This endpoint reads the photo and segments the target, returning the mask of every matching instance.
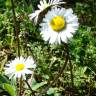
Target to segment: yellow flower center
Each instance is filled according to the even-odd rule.
[[[64,29],[65,25],[65,23],[66,23],[64,18],[61,16],[57,16],[55,17],[51,20],[50,25],[52,29],[58,32]]]
[[[25,65],[23,64],[17,64],[16,67],[16,71],[20,71],[24,69]]]

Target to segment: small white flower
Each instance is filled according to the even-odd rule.
[[[29,15],[30,20],[34,19],[34,22],[37,23],[39,14],[45,10],[47,8],[51,6],[65,3],[66,2],[62,2],[62,0],[49,0],[49,2],[48,2],[45,0],[41,0],[39,5],[38,6],[38,10],[37,10],[34,12],[30,14]]]
[[[31,68],[34,69],[36,68],[36,64],[34,64],[34,62],[33,58],[29,56],[27,59],[26,57],[26,59],[21,56],[20,58],[18,57],[19,58],[14,58],[16,59],[12,61],[8,64],[6,64],[5,71],[5,75],[9,76],[9,78],[14,78],[12,77],[17,78],[21,78],[22,75],[23,79],[27,78],[24,76],[27,74],[32,74],[33,73],[31,69],[30,71]]]
[[[63,8],[59,8],[55,7],[56,8],[52,8],[51,11],[48,12],[45,16],[45,18],[43,18],[43,22],[40,24],[41,28],[40,27],[41,34],[43,38],[45,41],[49,41],[49,43],[54,44],[61,44],[61,42],[67,43],[67,40],[73,36],[73,33],[75,33],[79,26],[78,20],[77,16],[73,14],[73,10],[71,8],[67,9]]]

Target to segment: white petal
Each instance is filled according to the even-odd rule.
[[[63,32],[59,35],[61,35],[61,40],[66,43],[67,42],[67,38],[65,33]]]
[[[68,16],[73,13],[73,11],[70,7],[70,9],[66,9],[66,11],[64,15],[65,16],[67,17]]]
[[[11,61],[10,67],[8,63],[7,67],[5,66],[4,70],[5,68],[5,75],[9,76],[9,79],[13,78],[11,77],[16,78],[20,78],[22,74],[23,77],[25,77],[25,74],[30,74],[33,72],[26,68],[34,68],[35,69],[36,68],[36,64],[34,64],[34,62],[33,58],[29,56],[28,58],[23,58],[21,55],[19,59],[18,57],[16,58],[14,59],[16,60]],[[15,67],[16,67],[17,64],[24,64],[25,66],[26,67],[22,70],[17,71]]]
[[[78,28],[79,25],[77,16],[73,14],[73,10],[70,8],[71,9],[60,8],[54,7],[56,8],[52,8],[51,11],[48,12],[45,16],[45,18],[43,18],[43,23],[40,24],[41,28],[40,27],[41,34],[43,38],[45,41],[49,41],[49,43],[54,44],[61,44],[61,41],[67,43],[67,39],[71,38],[73,36],[73,32],[74,34]],[[66,24],[66,28],[62,30],[59,32],[54,31],[51,27],[50,24],[51,20],[56,16],[61,16],[65,18]],[[56,1],[54,0],[50,1],[51,3]]]
[[[43,37],[45,41],[49,40],[50,36],[50,33],[45,31],[46,32],[41,32],[42,36]]]
[[[54,44],[57,38],[58,34],[57,32],[50,32],[51,36],[49,42],[49,43]]]
[[[24,74],[32,74],[32,71],[27,69],[25,71],[24,69]]]

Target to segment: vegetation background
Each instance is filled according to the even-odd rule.
[[[55,84],[51,85],[49,89],[44,94],[44,96],[96,96],[96,0],[63,0],[67,3],[64,5],[62,5],[62,7],[69,8],[73,8],[74,12],[74,13],[78,15],[80,25],[78,30],[72,39],[68,41],[70,59],[72,63],[72,73],[70,72],[70,68],[69,63],[63,72],[63,74],[57,79]],[[58,46],[56,45],[51,45],[47,43],[49,42],[44,42],[40,35],[39,26],[34,26],[33,22],[29,20],[29,19],[28,15],[33,12],[32,11],[37,9],[37,5],[39,4],[39,0],[13,0],[15,9],[17,23],[19,35],[19,43],[20,55],[27,57],[27,56],[31,55],[33,56],[35,60],[37,65],[37,69],[35,71],[33,80],[31,86],[36,95],[41,94],[42,90],[46,91],[46,86],[48,86],[49,82],[53,81],[53,78],[58,74],[64,63],[65,57],[64,45],[63,44]],[[16,43],[16,33],[14,29],[15,28],[12,10],[11,0],[0,0],[0,96],[15,96],[16,94],[16,85],[13,80],[12,83],[4,74],[4,67],[7,62],[13,59],[17,56],[18,50]],[[27,87],[25,87],[25,96],[30,96],[31,93]],[[73,78],[74,88],[71,83],[72,76],[74,77]]]

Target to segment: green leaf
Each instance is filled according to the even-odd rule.
[[[11,1],[9,0],[7,0],[5,3],[7,7],[11,7]]]
[[[47,92],[48,96],[49,95],[57,93],[58,88],[49,88],[49,90]]]
[[[59,93],[55,93],[54,96],[61,96],[61,94]]]
[[[40,82],[42,83],[37,83],[32,86],[32,89],[35,90],[36,90],[41,87],[45,85],[46,84],[48,83],[46,82]]]
[[[3,83],[8,83],[9,82],[7,78],[4,76],[0,74],[0,84]]]
[[[3,85],[3,89],[5,89],[10,95],[11,96],[16,96],[16,92],[15,87],[7,83],[4,83]]]

